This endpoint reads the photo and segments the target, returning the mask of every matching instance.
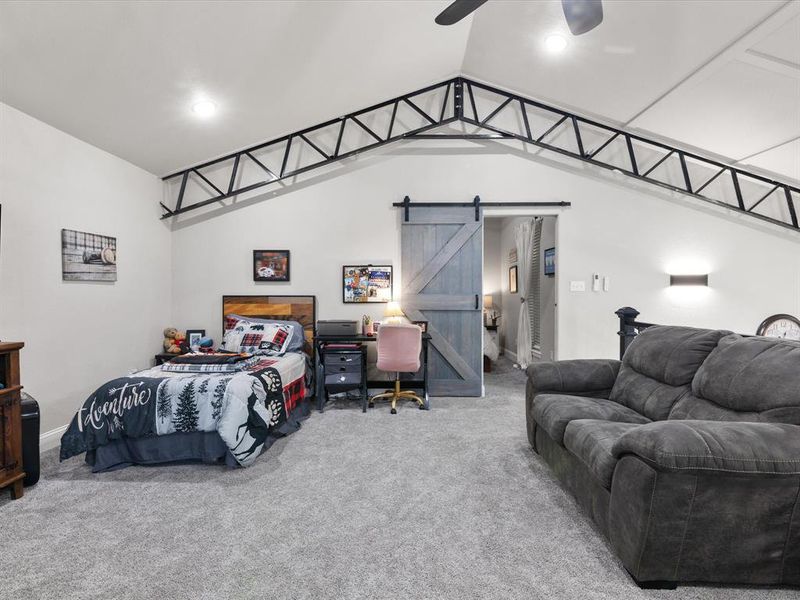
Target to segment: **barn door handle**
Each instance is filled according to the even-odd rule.
[[[479,310],[479,294],[475,294],[475,310]]]

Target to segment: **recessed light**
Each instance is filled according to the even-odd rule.
[[[192,111],[198,116],[204,118],[212,116],[216,111],[217,106],[214,102],[209,100],[205,100],[196,103],[192,105]]]
[[[567,41],[565,37],[559,34],[551,34],[546,37],[544,41],[545,47],[549,52],[556,53],[563,51],[568,45]]]

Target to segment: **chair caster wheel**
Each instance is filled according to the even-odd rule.
[[[425,408],[424,404],[419,404],[418,406],[419,410],[425,410]]]
[[[374,408],[374,402],[369,402],[368,405],[369,408]]]
[[[392,413],[390,414],[397,414],[397,412],[396,408],[392,408],[390,412]]]

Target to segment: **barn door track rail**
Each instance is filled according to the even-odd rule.
[[[414,207],[421,208],[453,207],[462,208],[474,208],[475,212],[475,222],[480,221],[481,215],[481,209],[487,207],[492,208],[501,207],[505,208],[534,207],[540,208],[545,207],[570,207],[572,203],[563,201],[543,202],[482,202],[479,196],[476,195],[472,202],[412,202],[409,196],[405,196],[403,201],[394,203],[392,206],[405,209],[403,218],[404,222],[409,222],[410,218],[410,209]]]
[[[171,174],[163,178],[168,185],[171,206],[161,203],[164,218],[174,217],[308,172],[400,140],[427,140],[458,139],[505,142],[515,140],[565,156],[775,224],[795,230],[799,229],[796,203],[800,201],[800,188],[676,147],[463,77],[456,77],[340,117]],[[475,131],[460,133],[432,133],[434,129],[456,122],[471,126]],[[245,165],[251,172],[244,176]]]

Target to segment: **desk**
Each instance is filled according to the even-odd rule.
[[[377,336],[358,335],[319,335],[314,338],[315,350],[316,390],[317,398],[317,409],[322,413],[326,399],[324,387],[324,369],[321,358],[321,346],[327,343],[353,344],[357,343],[362,344],[376,341]],[[429,410],[428,385],[428,375],[427,371],[428,361],[428,346],[431,336],[427,333],[422,333],[422,347],[420,372],[423,379],[401,379],[401,389],[413,389],[422,390],[425,410]],[[369,388],[394,388],[394,379],[383,380],[367,379],[367,395]]]

